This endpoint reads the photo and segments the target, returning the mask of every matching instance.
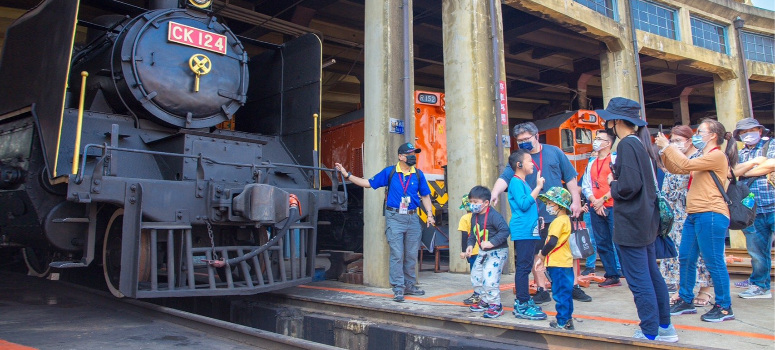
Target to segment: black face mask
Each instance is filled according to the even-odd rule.
[[[416,155],[412,154],[413,155],[406,155],[406,164],[410,166],[414,166],[416,163],[417,162]]]
[[[616,122],[614,119],[613,123],[613,127],[609,127],[608,124],[608,122],[606,122],[604,126],[605,128],[606,133],[610,134],[608,135],[612,135],[616,138],[617,137],[615,129]]]

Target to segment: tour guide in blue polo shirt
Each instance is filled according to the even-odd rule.
[[[428,216],[428,226],[435,225],[430,197],[430,189],[423,173],[415,168],[416,160],[416,153],[420,153],[422,149],[417,149],[410,143],[404,143],[398,149],[398,164],[394,166],[389,166],[368,180],[354,176],[345,170],[341,163],[335,163],[335,168],[354,184],[364,188],[377,188],[388,186],[388,190],[385,214],[386,218],[386,235],[390,250],[389,278],[394,294],[394,300],[398,302],[404,302],[404,295],[422,295],[426,293],[417,287],[415,269],[421,235],[421,226],[416,211],[421,201]]]

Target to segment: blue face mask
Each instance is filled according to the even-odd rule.
[[[471,203],[470,202],[469,207],[472,213],[476,213],[474,214],[481,212],[483,205],[484,204],[478,203]]]
[[[533,149],[533,145],[531,141],[528,141],[520,143],[519,142],[518,147],[521,149],[523,149],[527,151],[531,151]]]
[[[705,147],[707,143],[708,142],[703,141],[701,135],[696,134],[692,136],[692,143],[696,149],[697,148],[699,150],[703,150]]]

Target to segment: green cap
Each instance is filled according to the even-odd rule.
[[[459,209],[462,210],[468,211],[470,210],[469,207],[470,203],[468,199],[468,194],[467,194],[462,197],[462,201],[460,206]]]

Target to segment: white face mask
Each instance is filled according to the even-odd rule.
[[[760,141],[761,137],[759,132],[757,131],[753,131],[741,135],[741,141],[750,146],[756,144]]]
[[[546,209],[548,214],[555,216],[559,213],[559,207],[555,205],[551,206],[547,206]]]
[[[688,148],[687,146],[687,142],[677,142],[673,143],[676,147],[679,150],[683,153],[685,153],[686,152]]]
[[[593,150],[597,152],[598,151],[603,148],[605,142],[600,140],[594,140],[592,144]]]

